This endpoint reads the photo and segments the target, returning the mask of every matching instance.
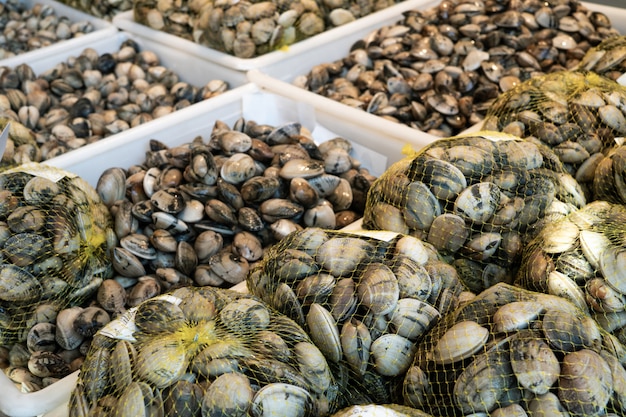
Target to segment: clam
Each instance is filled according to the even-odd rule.
[[[517,380],[524,388],[529,390],[535,394],[540,395],[547,393],[558,379],[561,371],[560,365],[556,356],[545,341],[533,332],[519,332],[510,342],[511,360],[511,366],[515,374]]]
[[[449,328],[434,347],[431,353],[432,360],[436,363],[441,364],[447,364],[457,362],[469,357],[479,351],[485,344],[489,336],[489,331],[475,322],[471,321],[462,321]]]

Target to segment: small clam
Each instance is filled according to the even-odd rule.
[[[538,395],[547,393],[559,377],[561,369],[557,358],[546,342],[534,332],[521,332],[516,334],[510,342],[511,362],[511,366],[516,376],[518,382],[525,388]]]
[[[460,361],[472,355],[481,349],[485,344],[489,336],[489,331],[485,328],[472,321],[463,321],[456,324],[446,331],[434,347],[431,353],[432,360],[438,364],[448,364]]]
[[[604,413],[605,408],[613,393],[611,371],[605,360],[597,353],[588,349],[568,353],[563,359],[561,375],[559,381],[558,397],[567,409],[574,415],[596,415]]]
[[[396,376],[404,374],[409,368],[412,362],[417,349],[411,341],[401,336],[394,334],[388,334],[380,337],[373,341],[370,350],[370,355],[374,364],[374,369],[382,375],[389,376]]]

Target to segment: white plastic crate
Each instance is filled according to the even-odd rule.
[[[312,37],[293,44],[283,50],[274,51],[257,57],[245,59],[228,54],[161,31],[155,30],[134,21],[132,10],[118,14],[113,20],[113,24],[119,28],[141,37],[149,39],[183,50],[188,53],[219,64],[227,68],[244,72],[251,69],[258,69],[268,74],[283,77],[299,73],[306,68],[307,63],[316,57],[331,57],[345,44],[343,40],[347,38],[356,40],[366,35],[374,27],[379,27],[397,21],[403,12],[415,8],[422,8],[425,4],[434,3],[433,0],[405,0],[387,8],[373,13],[341,26],[333,28]]]
[[[52,0],[23,0],[19,2],[28,8],[31,8],[37,4],[49,5],[54,9],[57,16],[60,17],[64,16],[68,18],[73,22],[86,21],[90,22],[94,26],[94,31],[77,37],[59,41],[51,45],[36,50],[30,51],[8,58],[0,60],[0,66],[14,67],[22,63],[30,63],[48,57],[53,57],[67,50],[84,47],[99,39],[109,38],[115,35],[119,30],[111,23],[75,9],[59,2]]]

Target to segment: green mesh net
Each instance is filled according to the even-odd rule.
[[[626,342],[626,275],[626,231],[624,227],[626,219],[626,207],[621,204],[615,204],[603,201],[595,201],[548,226],[525,248],[521,267],[515,284],[530,289],[560,296],[568,299],[582,310],[590,312],[602,327],[617,337],[622,343]]]
[[[294,232],[269,249],[258,267],[248,275],[247,284],[249,291],[293,319],[303,327],[328,360],[339,380],[347,381],[339,399],[345,404],[387,403],[399,401],[400,383],[412,360],[417,345],[423,334],[447,311],[455,308],[464,288],[460,283],[454,268],[440,260],[434,248],[414,237],[388,232],[347,232],[308,228],[300,232]]]
[[[324,356],[295,322],[269,308],[256,298],[233,291],[207,288],[180,288],[165,295],[145,301],[105,327],[94,338],[69,403],[69,416],[105,415],[110,417],[148,415],[259,416],[324,416],[334,411],[337,387]]]
[[[40,314],[48,308],[56,311],[72,305],[77,305],[94,295],[103,279],[111,276],[112,270],[107,251],[109,238],[112,232],[110,215],[93,188],[81,178],[64,170],[35,163],[30,163],[0,172],[0,233],[2,243],[0,269],[0,345],[26,340],[27,332],[38,320]]]
[[[533,78],[506,92],[497,98],[488,111],[483,125],[483,129],[502,131],[530,140],[548,145],[558,156],[567,171],[576,178],[586,192],[588,199],[591,199],[590,187],[593,181],[595,169],[604,152],[616,145],[616,139],[626,135],[626,118],[624,114],[626,99],[626,88],[614,81],[595,73],[582,71],[556,72]]]
[[[546,146],[497,132],[480,132],[436,141],[413,155],[393,164],[370,186],[362,225],[368,229],[389,230],[416,236],[433,245],[456,268],[463,283],[476,293],[498,282],[511,282],[519,262],[523,246],[545,223],[585,204],[585,198],[577,182],[565,172],[557,156]]]
[[[577,68],[578,70],[595,72],[611,79],[616,80],[626,72],[626,36],[613,36],[604,40],[597,45],[587,51]]]
[[[404,397],[406,404],[421,408],[437,416],[577,416],[624,415],[625,393],[624,346],[612,336],[601,329],[593,319],[563,298],[525,290],[500,282],[441,319],[418,346],[414,362],[408,371],[404,383]]]

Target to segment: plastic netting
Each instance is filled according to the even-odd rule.
[[[2,243],[0,269],[0,346],[26,340],[28,331],[48,308],[57,311],[68,306],[79,304],[95,294],[102,280],[113,275],[108,253],[112,231],[110,214],[93,188],[80,177],[60,169],[34,163],[30,163],[0,172],[0,233]],[[57,337],[69,349],[74,349],[71,331],[59,333]]]
[[[392,165],[369,188],[362,226],[368,229],[389,230],[416,236],[431,244],[456,268],[463,283],[476,293],[498,282],[512,282],[524,244],[546,223],[585,204],[585,197],[577,182],[565,172],[557,156],[547,146],[496,132],[478,132],[478,133],[437,140],[414,155]]]
[[[597,45],[589,49],[584,56],[576,69],[584,71],[591,71],[602,75],[611,79],[616,80],[626,72],[626,36],[613,36],[604,40]]]
[[[424,333],[449,309],[454,309],[464,288],[460,283],[453,267],[440,260],[435,250],[414,237],[386,232],[372,234],[308,228],[300,232],[294,232],[269,249],[260,264],[247,277],[248,290],[299,323],[326,357],[338,379],[348,381],[340,397],[341,404],[389,403],[399,401],[399,384],[412,360],[418,342]]]
[[[616,139],[626,135],[626,88],[612,80],[596,73],[583,71],[561,71],[533,78],[500,95],[489,108],[483,124],[484,129],[501,131],[548,145],[559,157],[567,171],[575,177],[590,197],[588,190],[592,182],[596,166],[604,151],[616,146]]]
[[[414,363],[408,371],[404,383],[404,397],[406,404],[422,408],[436,416],[579,416],[621,415],[626,411],[624,383],[626,379],[624,346],[612,336],[602,330],[594,320],[563,298],[525,290],[503,283],[499,283],[483,292],[471,301],[441,319],[417,347]]]
[[[70,400],[69,416],[105,415],[109,417],[149,415],[268,416],[302,417],[327,415],[333,411],[337,387],[324,356],[295,322],[269,308],[254,297],[229,290],[206,288],[180,288],[162,296],[145,301],[102,329],[94,338]]]
[[[615,204],[602,201],[595,201],[564,218],[549,225],[525,248],[521,267],[515,283],[528,289],[557,295],[568,299],[582,310],[590,312],[603,327],[617,337],[622,343],[626,342],[626,231],[626,207],[621,204]]]

